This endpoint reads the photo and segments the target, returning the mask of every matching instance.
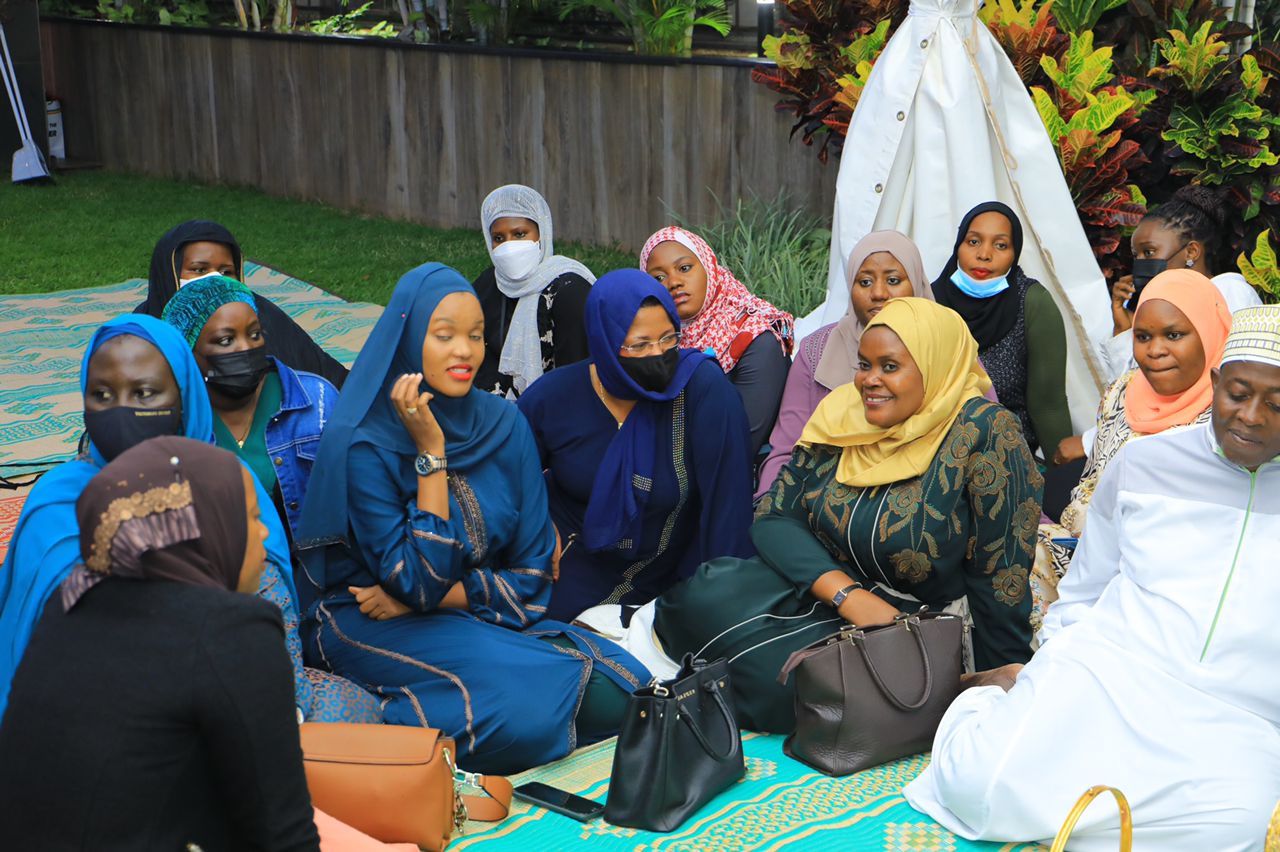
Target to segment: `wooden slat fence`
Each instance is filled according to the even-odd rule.
[[[668,222],[667,207],[697,223],[715,215],[715,197],[726,203],[753,193],[769,198],[785,186],[798,204],[829,218],[836,174],[789,137],[790,118],[774,111],[775,95],[751,81],[749,63],[720,60],[677,62],[377,43],[340,39],[142,27],[50,19],[41,25],[48,90],[64,102],[69,157],[100,160],[105,167],[165,177],[255,186],[266,192],[441,226],[478,227],[480,202],[490,189],[508,182],[528,183],[546,194],[562,238],[636,248],[654,230]]]

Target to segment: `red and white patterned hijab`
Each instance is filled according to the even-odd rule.
[[[793,316],[752,294],[727,268],[720,265],[715,254],[706,242],[695,234],[674,225],[658,231],[647,240],[640,254],[639,266],[645,270],[650,254],[661,243],[675,241],[691,250],[705,269],[707,276],[707,290],[703,306],[697,315],[682,324],[680,345],[684,348],[713,351],[718,362],[726,373],[731,371],[748,346],[761,334],[767,332],[776,336],[789,357],[793,346]]]

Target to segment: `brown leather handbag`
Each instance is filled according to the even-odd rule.
[[[440,852],[468,820],[497,821],[507,817],[513,788],[506,778],[462,773],[455,769],[455,742],[436,729],[391,725],[308,723],[299,726],[306,777],[313,804],[324,812],[378,840],[386,843],[409,842],[431,852]],[[482,789],[488,796],[463,796],[458,788],[461,782]]]
[[[929,749],[944,712],[959,693],[962,662],[963,617],[925,611],[897,616],[893,622],[860,629],[852,625],[791,655],[778,677],[783,684],[794,670],[796,678],[795,705],[796,728],[783,744],[786,754],[832,776],[842,776]]]

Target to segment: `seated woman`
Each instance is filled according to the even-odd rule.
[[[961,614],[973,625],[966,651],[966,669],[986,669],[1030,658],[1028,571],[1032,558],[1042,480],[1012,412],[982,397],[991,383],[977,361],[977,347],[959,315],[924,299],[902,298],[890,301],[861,334],[855,382],[836,388],[818,407],[792,456],[761,505],[751,534],[760,556],[752,560],[718,559],[702,565],[692,579],[658,598],[653,619],[657,640],[672,659],[691,652],[708,659],[729,658],[739,723],[752,730],[789,734],[794,727],[793,688],[776,682],[787,656],[847,624],[879,624],[924,605]]]
[[[1079,485],[1074,489],[1059,524],[1042,524],[1039,530],[1036,559],[1031,578],[1034,606],[1032,615],[1033,629],[1039,629],[1048,606],[1057,598],[1056,586],[1068,569],[1074,548],[1071,542],[1085,530],[1087,509],[1104,470],[1130,438],[1209,420],[1212,400],[1211,369],[1220,360],[1233,321],[1222,294],[1207,277],[1186,268],[1161,272],[1142,290],[1131,338],[1139,370],[1130,371],[1109,386],[1099,406],[1094,445]]]
[[[1113,379],[1136,367],[1132,341],[1134,311],[1126,306],[1135,294],[1138,284],[1150,280],[1166,269],[1188,269],[1211,278],[1231,312],[1262,304],[1258,292],[1230,265],[1233,255],[1227,240],[1231,229],[1233,210],[1221,194],[1205,186],[1189,185],[1178,190],[1170,200],[1149,210],[1131,236],[1131,245],[1134,261],[1132,274],[1121,278],[1112,289],[1113,336],[1102,348],[1103,364]],[[1081,446],[1072,448],[1070,454],[1083,457],[1092,444],[1085,440]],[[1215,269],[1228,270],[1215,275]]]
[[[483,201],[481,211],[482,227],[493,266],[481,273],[473,284],[484,313],[486,356],[477,373],[476,386],[484,391],[514,398],[546,371],[585,359],[588,355],[583,323],[584,304],[595,276],[580,262],[554,253],[551,210],[543,197],[536,191],[523,185],[507,185],[494,190]]]
[[[305,777],[280,614],[276,608],[252,597],[265,564],[267,529],[261,520],[253,475],[225,451],[194,440],[172,436],[149,439],[122,454],[88,481],[75,505],[80,562],[49,601],[15,677],[0,732],[0,798],[6,846],[16,849],[81,849],[89,839],[99,849],[237,849],[318,850],[318,839]]]
[[[564,545],[559,578],[552,590],[549,616],[568,620],[599,604],[643,605],[694,571],[698,564],[716,555],[749,555],[751,468],[746,421],[740,399],[717,365],[699,352],[677,348],[680,320],[670,294],[640,270],[617,270],[600,278],[587,301],[586,323],[592,361],[563,368],[539,381],[518,403],[529,421],[546,476],[551,516]]]
[[[1044,642],[1025,668],[1008,670],[1012,688],[990,685],[964,690],[948,710],[936,734],[929,767],[904,790],[908,803],[966,839],[1048,842],[1080,794],[1098,783],[1121,789],[1133,809],[1133,848],[1177,852],[1261,850],[1280,791],[1280,707],[1275,686],[1280,674],[1280,633],[1273,629],[1280,582],[1274,553],[1280,532],[1280,306],[1275,305],[1237,311],[1221,367],[1213,371],[1212,421],[1127,443],[1107,467],[1090,504],[1088,526],[1040,635]],[[1094,806],[1071,837],[1072,850],[1116,849],[1120,836],[1116,810]]]
[[[1017,266],[1023,244],[1022,225],[1013,210],[999,202],[987,202],[972,209],[961,222],[952,256],[932,288],[936,301],[960,313],[978,343],[979,353],[1001,403],[1017,415],[1032,453],[1043,448],[1046,459],[1072,430],[1066,395],[1066,335],[1061,313],[1047,290]]]
[[[288,520],[288,532],[296,531],[321,432],[337,404],[338,393],[331,383],[316,375],[296,370],[267,353],[265,336],[252,292],[238,280],[218,275],[197,280],[180,290],[167,304],[162,318],[177,329],[191,348],[205,382],[215,415],[214,434],[217,445],[238,455],[251,468],[270,495],[279,515]]]
[[[161,237],[152,254],[147,299],[133,311],[159,319],[169,300],[190,281],[215,273],[243,280],[243,259],[241,250],[233,235],[224,227],[214,222],[194,220],[180,224]],[[283,310],[267,298],[254,293],[255,304],[268,342],[268,352],[294,368],[319,375],[341,389],[348,369],[326,352]]]
[[[834,389],[853,380],[856,371],[858,342],[866,325],[893,297],[914,296],[932,300],[932,293],[918,249],[910,239],[897,231],[885,230],[870,233],[856,244],[846,266],[846,277],[850,292],[850,306],[843,320],[820,328],[804,339],[789,370],[776,423],[769,437],[770,452],[760,471],[756,497],[763,496],[771,487],[782,466],[790,459],[797,440],[819,403]]]
[[[24,505],[0,577],[0,711],[35,624],[53,590],[79,561],[75,502],[89,481],[106,463],[147,438],[175,434],[213,444],[213,415],[200,371],[186,343],[172,326],[146,316],[133,314],[113,319],[98,329],[88,344],[81,370],[88,446],[81,456],[48,472],[33,488]],[[270,534],[267,541],[268,563],[263,573],[259,595],[277,604],[286,624],[286,643],[294,662],[296,702],[301,716],[312,721],[379,721],[380,711],[372,696],[337,678],[303,667],[297,627],[299,619],[287,535],[260,482],[257,495]]]
[[[704,351],[714,357],[742,397],[750,430],[750,448],[753,459],[761,451],[776,421],[793,345],[793,317],[754,295],[727,269],[720,265],[709,245],[696,235],[677,227],[666,227],[651,236],[640,253],[639,265],[671,293],[681,323],[680,347]]]
[[[1204,186],[1189,185],[1178,190],[1169,201],[1149,210],[1132,235],[1133,273],[1118,280],[1112,290],[1113,336],[1101,348],[1102,363],[1109,379],[1115,380],[1139,366],[1135,358],[1132,329],[1134,321],[1133,299],[1139,288],[1167,269],[1186,269],[1212,278],[1230,312],[1261,304],[1257,291],[1234,269],[1214,276],[1212,270],[1229,266],[1231,252],[1225,238],[1230,231],[1231,209],[1220,194]],[[1065,492],[1079,482],[1079,473],[1096,442],[1096,430],[1091,429],[1082,436],[1071,436],[1060,443],[1055,457],[1057,464],[1076,463],[1077,478],[1059,492]],[[1046,507],[1050,502],[1049,488],[1046,484]],[[1055,502],[1065,503],[1060,495]]]
[[[600,637],[545,618],[551,594],[555,534],[547,513],[546,490],[529,426],[511,403],[472,387],[484,351],[484,319],[476,294],[455,270],[428,263],[403,276],[359,357],[322,441],[299,531],[306,573],[320,598],[308,613],[307,652],[385,698],[388,723],[437,727],[456,740],[461,764],[478,772],[509,773],[556,760],[581,745],[616,734],[628,694],[648,679],[648,673],[625,652]]]

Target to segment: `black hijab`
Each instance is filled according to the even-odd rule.
[[[1024,275],[1018,264],[1023,246],[1023,233],[1019,218],[1010,207],[997,200],[977,205],[965,215],[960,224],[951,256],[941,274],[932,284],[935,301],[960,313],[978,343],[980,353],[1004,339],[1016,324],[1021,305],[1019,293]],[[958,267],[958,249],[963,242],[974,219],[987,212],[997,212],[1005,216],[1010,223],[1014,254],[1013,264],[1008,274],[1008,288],[989,298],[975,298],[961,291],[951,279]]]
[[[240,246],[229,230],[215,221],[193,220],[178,225],[160,238],[152,254],[147,299],[133,311],[160,318],[165,307],[177,291],[185,246],[195,242],[214,242],[226,245],[231,251],[235,267],[234,279],[244,281],[243,255]],[[322,376],[340,390],[349,370],[326,352],[287,313],[268,298],[255,293],[254,298],[269,353],[289,367]]]
[[[150,265],[148,294],[146,299],[136,312],[160,318],[164,308],[177,291],[185,246],[197,242],[213,242],[225,245],[230,249],[235,267],[234,278],[243,280],[243,258],[241,249],[232,233],[223,226],[215,222],[203,220],[192,220],[178,225],[162,236],[155,246]]]
[[[109,576],[141,580],[163,580],[234,591],[238,584],[249,536],[242,465],[232,453],[203,442],[176,435],[150,439],[122,453],[91,480],[76,502],[82,561],[62,585],[63,607],[69,611],[89,588]]]

